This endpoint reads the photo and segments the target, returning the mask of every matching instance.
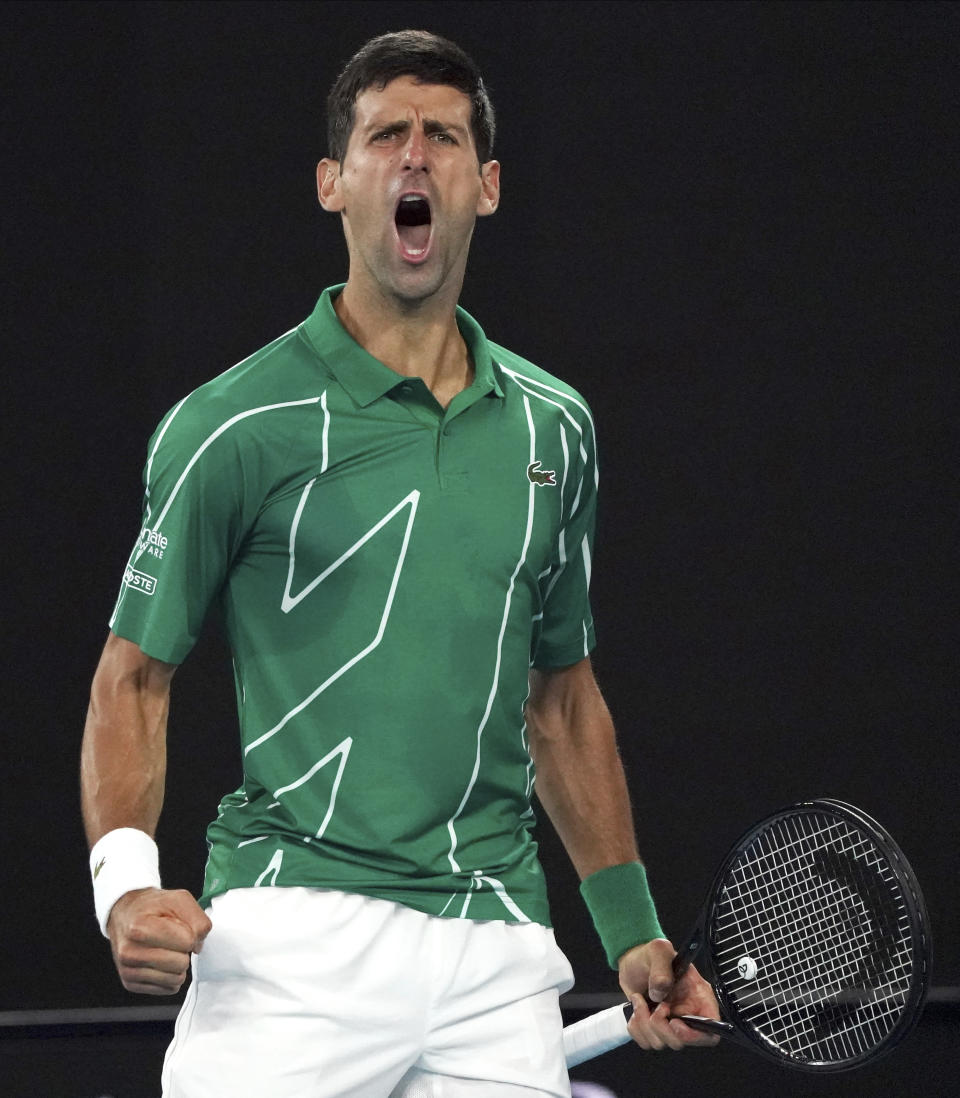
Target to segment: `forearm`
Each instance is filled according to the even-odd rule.
[[[88,841],[91,846],[108,831],[121,827],[139,828],[153,837],[162,807],[166,765],[166,728],[169,705],[169,687],[174,668],[145,657],[132,643],[110,636],[93,682],[81,753],[81,793],[83,817]]]
[[[638,858],[631,808],[622,764],[617,750],[613,721],[595,682],[588,661],[548,676],[534,672],[527,714],[531,753],[537,770],[536,791],[581,879],[607,866],[634,861]]]

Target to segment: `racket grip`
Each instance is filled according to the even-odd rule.
[[[633,1009],[628,1002],[589,1016],[564,1028],[563,1033],[563,1043],[567,1069],[572,1068],[583,1062],[632,1041],[626,1025]]]

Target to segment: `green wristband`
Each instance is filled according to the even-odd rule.
[[[619,958],[629,949],[656,938],[665,937],[659,923],[653,900],[649,890],[645,868],[639,861],[607,867],[587,877],[581,882],[580,890],[596,928],[611,968],[617,970]]]

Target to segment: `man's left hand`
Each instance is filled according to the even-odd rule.
[[[658,1050],[666,1048],[678,1050],[693,1046],[706,1047],[718,1044],[719,1037],[695,1030],[683,1023],[677,1015],[686,1014],[719,1019],[719,1009],[712,989],[692,964],[679,979],[675,979],[671,967],[676,951],[666,939],[654,939],[623,954],[619,960],[620,985],[634,1008],[628,1029],[636,1043],[646,1050]]]

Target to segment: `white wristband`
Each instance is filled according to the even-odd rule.
[[[100,838],[91,851],[89,861],[93,884],[96,915],[102,933],[107,936],[107,923],[114,904],[127,892],[148,887],[161,887],[157,844],[143,831],[133,828],[119,828],[110,831]]]

